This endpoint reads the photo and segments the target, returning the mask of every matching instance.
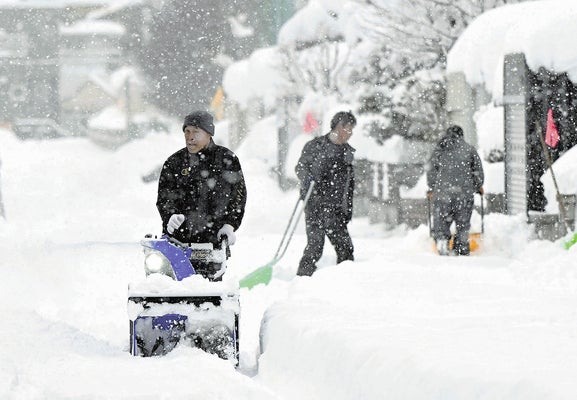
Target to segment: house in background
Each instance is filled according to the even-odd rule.
[[[90,116],[86,121],[87,135],[96,143],[108,148],[115,148],[135,138],[140,137],[150,131],[161,131],[168,132],[169,120],[155,107],[145,102],[146,90],[146,84],[138,70],[132,67],[121,67],[109,74],[93,75],[89,81],[77,91],[70,104],[74,107],[85,110],[85,114]]]
[[[58,85],[60,80],[59,69],[59,27],[66,17],[54,3],[51,5],[46,2],[25,2],[8,1],[0,3],[0,90],[7,95],[0,97],[0,120],[17,126],[21,124],[23,129],[17,131],[23,138],[37,134],[28,125],[34,121],[42,125],[42,131],[56,125],[60,118]],[[56,133],[49,129],[40,133],[47,135]]]
[[[500,169],[502,178],[498,186],[493,182],[487,182],[486,191],[502,194],[501,211],[511,215],[523,214],[539,235],[553,240],[566,233],[565,224],[573,226],[575,217],[575,179],[566,175],[568,179],[557,179],[560,184],[546,186],[546,175],[551,174],[552,164],[566,154],[577,144],[577,52],[571,40],[577,33],[577,8],[571,0],[540,0],[509,5],[490,10],[476,18],[463,33],[447,56],[448,84],[447,102],[450,119],[466,128],[469,140],[481,148],[489,169]],[[559,143],[554,146],[546,146],[544,139],[550,109],[559,133]],[[561,214],[546,214],[558,210]]]
[[[0,3],[0,87],[7,95],[0,99],[0,122],[11,127],[20,138],[47,138],[63,136],[89,136],[99,142],[107,143],[114,135],[124,136],[111,142],[123,143],[146,129],[166,128],[159,111],[146,105],[146,86],[136,70],[130,66],[130,42],[127,38],[127,30],[121,21],[135,21],[144,19],[143,11],[146,1],[125,1],[121,4],[110,0],[21,0],[8,0]],[[113,133],[99,125],[97,130],[94,123],[103,112],[114,108],[125,122],[122,129],[114,129]],[[124,16],[114,20],[105,19],[109,14]],[[99,134],[105,138],[100,142]]]

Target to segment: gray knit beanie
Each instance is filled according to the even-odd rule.
[[[202,129],[208,133],[213,137],[215,129],[214,127],[213,118],[211,114],[205,111],[195,111],[185,117],[183,125],[183,132],[187,126],[192,126],[197,127]]]

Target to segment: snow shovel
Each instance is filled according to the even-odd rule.
[[[550,172],[554,185],[556,191],[558,204],[560,215],[560,219],[564,225],[567,235],[564,244],[565,249],[568,250],[577,242],[577,232],[571,232],[571,227],[567,220],[567,210],[565,209],[565,205],[562,199],[560,191],[553,168],[553,165],[546,142],[543,136],[542,131],[541,125],[537,123],[537,132],[539,136],[546,162]]]
[[[482,241],[482,237],[484,233],[484,199],[483,194],[480,194],[481,202],[481,232],[476,232],[470,233],[469,238],[469,247],[471,252],[473,252],[479,249]]]
[[[565,241],[564,246],[566,250],[568,250],[574,245],[577,243],[577,233],[574,233],[572,237],[569,238],[569,240]]]
[[[239,281],[239,287],[251,289],[256,285],[263,284],[267,285],[272,279],[273,266],[283,257],[286,251],[298,224],[299,220],[311,194],[315,183],[316,182],[312,181],[303,200],[299,198],[294,208],[276,253],[270,261],[247,275]]]

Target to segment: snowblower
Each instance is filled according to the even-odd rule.
[[[132,355],[145,357],[165,355],[178,345],[185,345],[198,348],[232,362],[237,366],[239,361],[239,320],[240,308],[238,287],[218,280],[226,270],[226,262],[228,255],[228,245],[226,239],[220,242],[220,248],[214,248],[213,243],[182,243],[171,237],[165,235],[158,239],[148,235],[141,242],[145,256],[144,266],[146,277],[143,281],[129,284],[128,309],[130,324],[130,351]],[[218,271],[206,279],[196,272],[205,265],[217,266]]]
[[[480,194],[481,204],[480,210],[481,220],[481,232],[469,232],[469,249],[471,253],[472,253],[480,249],[482,243],[484,231],[484,198],[482,194]],[[429,236],[433,238],[433,230],[432,207],[432,203],[431,198],[427,195],[428,211],[428,216]],[[449,240],[449,249],[452,253],[453,249],[454,234],[453,234]],[[438,251],[435,241],[433,240],[433,245],[435,253],[439,252]]]

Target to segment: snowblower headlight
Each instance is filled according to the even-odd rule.
[[[152,251],[145,255],[145,270],[147,275],[153,273],[159,273],[171,276],[172,272],[170,261],[160,252],[156,251]]]

